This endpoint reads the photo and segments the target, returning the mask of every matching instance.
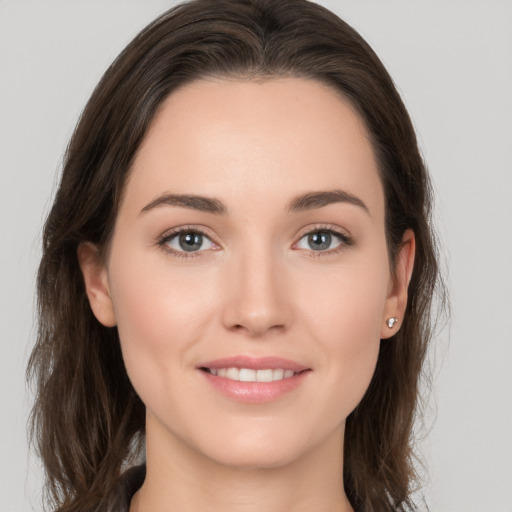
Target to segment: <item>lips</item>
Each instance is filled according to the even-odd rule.
[[[252,403],[259,403],[274,400],[296,389],[312,369],[290,360],[277,357],[254,358],[245,356],[236,356],[207,362],[197,366],[214,389],[234,400]]]
[[[309,369],[307,366],[301,365],[293,361],[278,357],[266,357],[256,358],[245,356],[233,356],[235,357],[224,358],[211,361],[201,364],[197,367],[215,370],[226,368],[243,368],[257,370],[271,369],[274,370],[276,369],[291,370],[296,373]]]

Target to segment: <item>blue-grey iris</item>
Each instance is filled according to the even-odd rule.
[[[199,233],[192,233],[183,233],[179,235],[179,245],[182,250],[189,252],[198,250],[201,248],[203,241],[203,235]]]
[[[324,250],[329,248],[331,244],[332,236],[329,232],[325,231],[318,231],[308,235],[308,242],[310,246],[313,250]]]

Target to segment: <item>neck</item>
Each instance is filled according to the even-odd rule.
[[[192,450],[185,444],[171,437],[163,450],[160,442],[154,442],[152,429],[147,429],[147,470],[145,482],[132,501],[130,512],[147,512],[157,510],[161,512],[192,510],[221,510],[225,512],[281,512],[298,512],[314,510],[318,512],[353,512],[344,492],[342,475],[343,467],[343,433],[337,430],[321,445],[291,462],[271,468],[232,467],[223,465]]]

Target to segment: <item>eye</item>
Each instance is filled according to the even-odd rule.
[[[351,245],[351,241],[347,236],[328,229],[321,229],[312,231],[302,236],[297,244],[297,248],[309,250],[317,252],[329,252],[339,248],[345,245]]]
[[[216,245],[212,242],[210,238],[198,230],[184,229],[182,230],[176,231],[172,234],[164,237],[159,243],[163,246],[165,245],[167,249],[171,251],[171,252],[180,253],[184,256],[187,256],[183,253],[194,253],[210,249],[216,248]]]

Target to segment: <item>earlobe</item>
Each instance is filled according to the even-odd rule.
[[[408,286],[410,282],[414,265],[415,251],[415,238],[414,233],[411,229],[407,229],[404,233],[401,246],[396,256],[395,269],[394,275],[391,276],[390,292],[386,300],[381,330],[381,339],[389,338],[394,335],[398,331],[403,320],[407,304],[408,292]]]
[[[112,327],[117,324],[113,304],[111,297],[106,266],[101,260],[97,246],[88,242],[82,242],[77,249],[77,255],[80,267],[83,275],[86,292],[93,313],[100,323],[107,327]]]

